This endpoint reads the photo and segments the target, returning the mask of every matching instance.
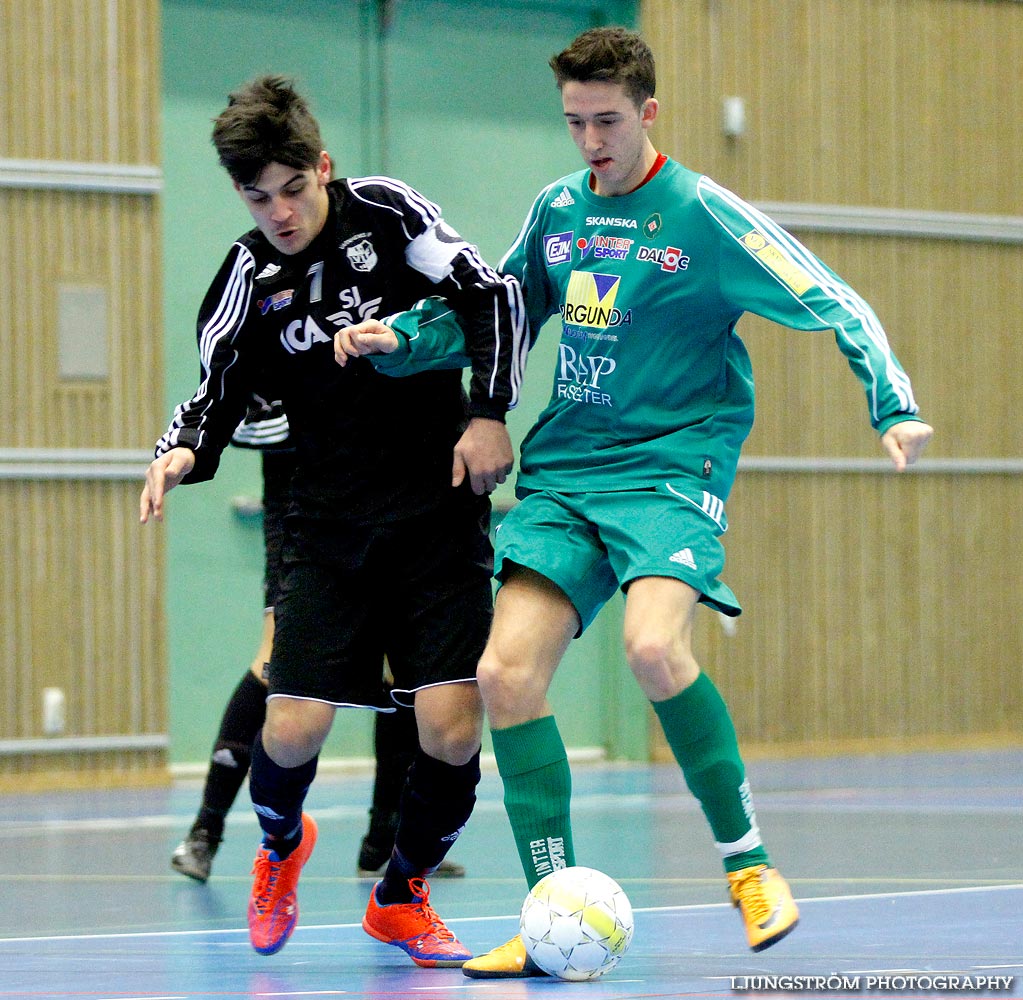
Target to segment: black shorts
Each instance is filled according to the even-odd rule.
[[[284,520],[290,501],[290,485],[296,462],[293,451],[262,451],[263,503],[263,526],[265,561],[264,570],[264,611],[272,611],[277,601],[280,587],[282,551],[285,531]]]
[[[411,705],[415,690],[439,684],[475,679],[476,667],[488,636],[493,606],[493,551],[489,536],[490,502],[475,496],[459,499],[444,509],[390,523],[356,524],[289,514],[283,555],[281,589],[275,610],[275,639],[269,671],[269,694],[313,699],[341,706],[393,708],[395,703]],[[385,654],[394,679],[393,692],[384,684],[382,663]]]

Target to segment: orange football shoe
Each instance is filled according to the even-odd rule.
[[[415,897],[411,903],[378,904],[376,894],[377,882],[373,887],[362,924],[364,930],[376,939],[404,950],[417,965],[424,967],[459,967],[473,955],[445,925],[429,903],[429,886],[423,878],[409,879],[409,885]]]
[[[252,873],[255,877],[248,910],[250,940],[254,949],[262,955],[272,955],[284,946],[296,926],[299,911],[296,890],[301,871],[313,851],[318,835],[317,825],[310,815],[302,813],[302,838],[298,846],[286,859],[280,860],[272,849],[265,844],[261,845],[256,856]]]

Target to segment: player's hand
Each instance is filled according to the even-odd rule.
[[[891,426],[882,436],[881,443],[899,473],[917,461],[933,434],[933,429],[930,425],[914,420],[905,420]]]
[[[140,499],[140,523],[147,523],[151,515],[158,521],[163,521],[164,496],[172,489],[192,470],[195,464],[195,456],[193,450],[177,446],[154,460],[146,470],[145,483]]]
[[[497,485],[505,482],[514,465],[514,454],[507,428],[500,420],[485,418],[473,418],[454,448],[452,476],[452,486],[457,487],[469,476],[472,489],[478,495],[491,494]]]
[[[390,354],[398,348],[398,338],[392,329],[378,320],[370,319],[360,323],[339,329],[334,336],[334,350],[336,362],[344,368],[350,358],[363,356],[369,354]]]

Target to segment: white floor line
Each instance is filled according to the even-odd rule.
[[[108,933],[0,938],[0,948],[7,945],[31,942],[141,939],[248,934],[248,928],[215,929],[208,928],[192,930]],[[1023,883],[1018,884],[907,891],[800,898],[800,907],[821,903],[856,901],[872,899],[897,899],[924,896],[932,896],[1009,891],[1023,891]],[[663,907],[636,907],[634,913],[696,912],[733,908],[730,902],[687,904]],[[446,925],[503,921],[516,918],[513,914],[445,919]],[[353,923],[302,925],[303,932],[361,928],[361,923]]]

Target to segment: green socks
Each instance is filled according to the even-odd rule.
[[[530,888],[553,869],[575,865],[570,816],[571,776],[566,752],[554,716],[547,716],[526,723],[492,731],[493,747],[498,768],[504,784],[504,801],[524,873]]]
[[[735,732],[726,705],[710,678],[701,673],[694,684],[673,698],[653,704],[670,747],[683,772],[686,783],[703,808],[727,872],[770,862],[762,844]],[[504,786],[504,801],[524,873],[530,887],[554,869],[575,864],[570,817],[571,776],[566,752],[553,715],[492,732],[493,749]]]
[[[724,862],[726,871],[735,871],[753,865],[770,864],[760,838],[750,792],[733,725],[726,705],[716,687],[706,674],[701,673],[692,685],[670,699],[652,703],[670,747],[681,768],[688,787],[701,804]]]

